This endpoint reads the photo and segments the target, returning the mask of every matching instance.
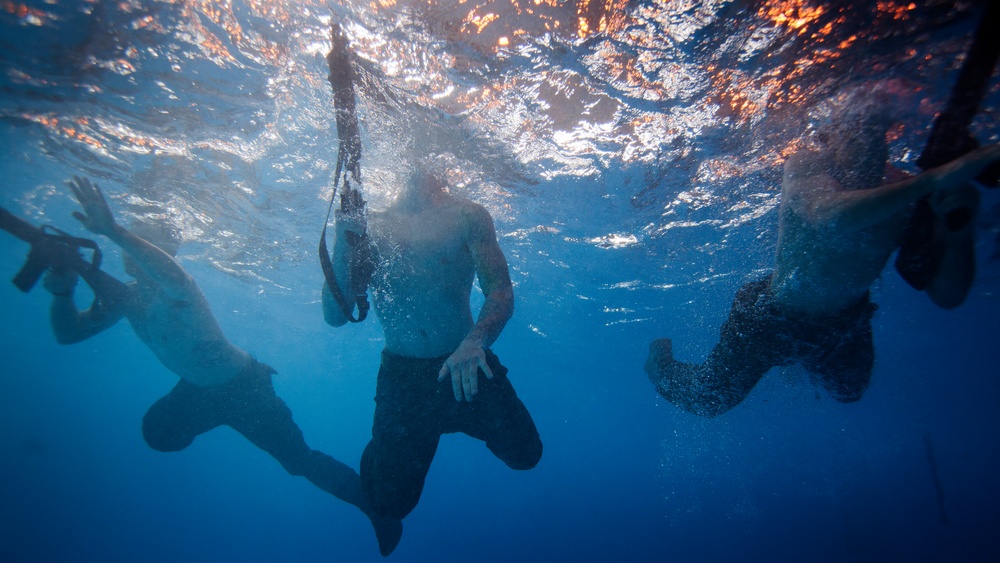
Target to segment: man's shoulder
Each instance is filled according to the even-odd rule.
[[[485,206],[470,200],[463,198],[461,202],[457,204],[459,208],[468,236],[476,239],[495,237],[495,229],[493,220],[491,215]]]
[[[811,176],[826,172],[829,164],[829,157],[823,154],[823,152],[814,148],[803,148],[790,155],[785,163],[785,172],[786,176],[790,174],[805,176]]]
[[[438,221],[454,222],[468,225],[472,224],[491,223],[492,219],[491,215],[485,206],[463,196],[448,193],[436,203]]]
[[[456,196],[455,199],[454,204],[460,212],[469,217],[481,219],[491,217],[488,211],[483,205],[464,197]]]
[[[831,157],[820,150],[810,148],[798,151],[789,157],[785,163],[782,184],[782,192],[787,196],[794,196],[798,194],[819,192],[836,184],[831,172]]]

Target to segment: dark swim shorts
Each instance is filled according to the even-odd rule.
[[[769,292],[770,277],[746,284],[738,290],[729,317],[720,330],[720,340],[701,366],[680,363],[670,358],[657,358],[657,387],[661,394],[682,408],[704,416],[715,416],[727,411],[741,402],[770,368],[798,362],[839,402],[852,402],[860,399],[869,384],[874,361],[871,319],[876,308],[867,295],[856,303],[833,315],[821,316],[791,315],[779,310]]]
[[[486,351],[487,361],[494,376],[491,381],[480,371],[477,394],[472,402],[456,401],[450,380],[438,382],[438,373],[448,356],[428,359],[402,357],[384,351],[378,376],[372,437],[363,454],[361,464],[362,485],[376,513],[386,519],[402,519],[416,506],[442,434],[461,432],[485,442],[494,455],[513,469],[530,469],[539,462],[542,452],[542,445],[535,424],[507,378],[507,370],[491,351]]]
[[[304,477],[325,491],[356,506],[365,506],[358,475],[354,470],[333,458],[308,446],[287,405],[275,392],[272,382],[273,368],[253,358],[242,372],[227,382],[213,387],[201,387],[183,380],[149,409],[143,420],[143,436],[151,448],[164,452],[179,451],[188,447],[198,435],[223,425],[232,427],[256,446],[276,459],[289,474]]]

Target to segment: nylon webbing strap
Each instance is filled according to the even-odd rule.
[[[329,71],[328,79],[332,87],[338,139],[338,157],[334,176],[333,189],[319,244],[319,256],[326,283],[345,317],[351,322],[357,323],[365,319],[370,308],[367,296],[367,275],[359,275],[357,254],[367,259],[364,236],[360,236],[361,241],[349,240],[350,244],[355,247],[355,258],[352,262],[352,287],[354,303],[350,302],[341,290],[337,281],[326,240],[326,234],[338,190],[343,179],[343,189],[341,195],[341,211],[364,213],[363,200],[356,198],[360,203],[360,207],[352,208],[352,189],[344,171],[349,171],[356,184],[360,184],[361,143],[355,107],[355,94],[353,84],[353,67],[346,38],[336,22],[331,27],[331,50],[327,56]],[[353,314],[356,305],[359,314]]]
[[[365,291],[355,294],[355,304],[349,303],[347,299],[343,294],[337,281],[326,241],[327,230],[337,193],[337,188],[343,168],[344,151],[339,151],[338,160],[334,180],[334,186],[319,243],[319,255],[321,267],[325,277],[326,283],[344,315],[350,322],[355,323],[364,321],[370,308]],[[356,304],[359,313],[355,317],[353,311]]]

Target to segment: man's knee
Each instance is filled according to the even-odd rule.
[[[369,502],[374,513],[384,520],[401,520],[407,516],[416,506],[419,499],[419,495],[414,496],[410,495],[401,496],[397,495],[380,495],[376,493],[374,498],[369,496]]]
[[[183,450],[193,442],[195,436],[188,433],[177,431],[177,429],[158,422],[156,417],[147,413],[143,420],[143,436],[145,441],[152,449],[163,452],[174,452]]]
[[[679,393],[667,394],[661,391],[661,395],[680,408],[692,414],[706,418],[713,418],[728,412],[739,404],[749,395],[749,391],[744,393],[742,389],[698,388],[691,387]]]
[[[728,401],[720,400],[715,396],[710,396],[696,402],[681,406],[690,413],[707,418],[714,418],[723,414],[729,411],[742,401]]]
[[[423,486],[401,487],[394,483],[378,482],[362,473],[362,484],[363,490],[369,502],[372,511],[381,518],[387,520],[402,520],[415,508],[419,501]]]
[[[542,456],[543,448],[542,443],[537,432],[533,432],[530,437],[520,439],[515,444],[507,444],[506,447],[501,447],[495,443],[487,442],[487,445],[492,452],[510,468],[516,470],[528,470],[534,468],[539,462]]]
[[[859,401],[862,397],[863,393],[859,393],[852,395],[833,395],[834,399],[841,403],[847,404]]]
[[[506,462],[511,469],[518,470],[528,470],[534,468],[539,462],[542,456],[543,447],[540,439],[536,438],[520,455]]]
[[[828,389],[830,395],[838,402],[846,404],[856,402],[861,399],[867,388],[868,384],[850,387],[840,387]]]
[[[845,371],[833,376],[827,376],[823,378],[822,383],[832,398],[841,403],[852,403],[860,400],[866,391],[870,383],[871,375],[871,370],[867,367],[864,369]]]

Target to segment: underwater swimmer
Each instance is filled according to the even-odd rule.
[[[281,463],[289,474],[307,477],[313,484],[342,500],[360,508],[372,521],[382,554],[387,556],[397,545],[402,532],[401,523],[377,517],[363,494],[359,475],[349,467],[323,453],[309,448],[287,405],[276,394],[272,384],[273,370],[227,340],[195,280],[173,259],[179,244],[176,233],[161,225],[141,222],[130,230],[118,225],[99,187],[85,178],[76,177],[68,184],[84,211],[73,214],[90,232],[108,237],[123,250],[126,272],[136,279],[126,285],[127,297],[100,301],[115,305],[79,311],[72,298],[78,275],[71,270],[47,273],[43,284],[53,296],[50,319],[57,340],[65,345],[91,338],[126,317],[137,335],[166,367],[182,378],[172,391],[152,405],[143,420],[143,436],[151,448],[161,451],[182,451],[199,435],[221,425],[230,426]]]
[[[371,282],[375,308],[386,338],[378,377],[373,434],[361,460],[361,480],[375,510],[385,518],[403,518],[416,506],[442,433],[462,432],[485,442],[488,448],[512,469],[531,469],[541,458],[542,445],[533,420],[506,377],[506,370],[490,349],[513,313],[513,290],[507,263],[497,240],[492,218],[482,206],[447,192],[447,172],[440,159],[424,158],[415,169],[406,188],[385,212],[373,213],[367,226],[362,215],[337,212],[333,259],[336,280],[344,295],[350,295],[357,255],[367,256],[374,273]],[[342,326],[349,321],[327,285],[323,287],[324,319],[333,326]],[[474,322],[470,305],[471,287],[477,275],[486,300]],[[350,243],[352,239],[368,246],[367,252]]]
[[[870,320],[876,307],[869,299],[869,290],[898,246],[915,202],[928,195],[938,224],[936,242],[941,263],[925,290],[935,305],[950,309],[963,303],[974,277],[974,220],[947,228],[945,218],[956,209],[978,209],[979,195],[969,181],[1000,157],[1000,145],[988,146],[912,177],[888,165],[887,133],[894,121],[888,117],[891,94],[877,89],[846,96],[820,134],[819,147],[800,150],[786,161],[782,186],[776,264],[771,276],[747,284],[738,291],[729,317],[722,327],[720,340],[702,365],[681,363],[674,359],[670,339],[653,340],[644,369],[660,395],[693,414],[711,417],[724,413],[741,402],[770,368],[798,361],[836,400],[847,403],[860,399],[869,384],[874,358]]]

